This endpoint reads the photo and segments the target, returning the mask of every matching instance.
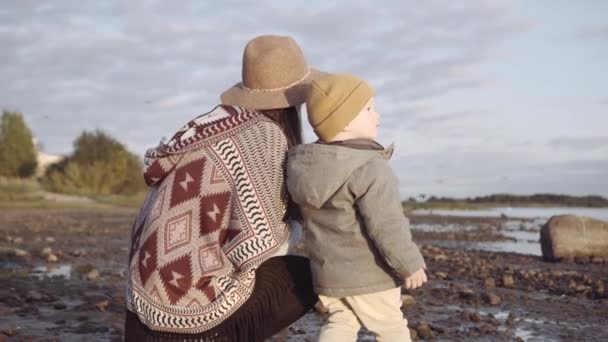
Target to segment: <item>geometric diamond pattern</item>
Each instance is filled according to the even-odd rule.
[[[165,246],[165,255],[175,249],[190,243],[192,235],[192,211],[187,212],[182,214],[168,220],[165,229],[165,234],[164,238]]]
[[[178,204],[194,198],[200,194],[201,178],[205,164],[205,159],[203,158],[191,162],[175,170],[175,173],[170,200],[170,207],[173,207]]]
[[[219,237],[219,243],[223,246],[225,245],[232,240],[240,233],[241,233],[241,230],[236,229],[232,229],[229,227],[226,229],[221,231]]]
[[[157,232],[155,231],[146,241],[142,246],[139,252],[138,265],[142,283],[144,286],[149,278],[156,269],[157,265]]]
[[[220,248],[218,244],[212,244],[210,245],[206,245],[199,248],[199,261],[203,274],[207,274],[219,269],[223,268],[223,263]]]
[[[164,200],[165,197],[166,187],[163,187],[158,193],[155,197],[155,202],[154,202],[149,215],[147,219],[148,223],[149,224],[153,223],[161,214]]]
[[[192,270],[191,266],[190,255],[187,254],[164,266],[158,271],[170,302],[174,305],[188,292],[192,285]]]
[[[200,203],[200,232],[201,236],[208,234],[221,228],[225,214],[229,211],[230,197],[230,192],[228,191],[217,194],[202,197]]]
[[[213,278],[211,277],[201,277],[197,283],[196,288],[203,292],[211,303],[212,302],[214,301],[216,297],[216,293],[215,292],[214,287],[211,283],[211,282]]]
[[[210,181],[209,179],[210,184],[223,184],[226,182],[225,181],[222,175],[219,171],[219,169],[214,166],[212,168],[211,176]]]
[[[129,262],[130,264],[133,258],[133,257],[139,248],[141,235],[143,231],[143,229],[145,225],[145,220],[140,220],[142,221],[139,226],[135,229],[134,228],[133,233],[131,239],[131,247],[129,253]]]
[[[145,183],[149,186],[154,185],[166,175],[166,171],[164,170],[163,169],[159,161],[155,160],[151,165],[146,168],[146,172],[144,173],[144,177]]]

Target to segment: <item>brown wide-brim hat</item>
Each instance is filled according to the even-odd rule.
[[[241,106],[251,109],[261,110],[285,108],[302,104],[306,101],[306,97],[311,81],[326,74],[311,67],[307,63],[302,51],[293,38],[286,36],[265,35],[254,38],[246,45],[243,56],[242,75],[243,80],[221,94],[222,104]]]

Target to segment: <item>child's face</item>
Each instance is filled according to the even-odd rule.
[[[347,131],[356,138],[364,138],[373,140],[377,138],[377,134],[379,123],[379,113],[376,112],[374,105],[374,98],[372,97],[366,104],[356,118],[351,121],[347,127]]]

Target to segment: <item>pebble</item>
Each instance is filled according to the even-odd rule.
[[[43,298],[43,294],[39,292],[34,290],[31,290],[27,292],[26,296],[26,300],[30,302],[35,301],[41,301]]]
[[[497,295],[492,293],[487,292],[482,295],[483,300],[488,304],[494,306],[499,305],[502,301],[501,297]]]
[[[63,303],[56,303],[53,307],[54,309],[59,310],[63,310],[67,308],[67,305]]]
[[[54,243],[56,241],[54,237],[46,237],[45,241],[48,243]]]
[[[420,322],[416,329],[418,336],[422,338],[423,339],[433,339],[435,336],[429,325],[425,322]]]
[[[413,296],[409,295],[402,295],[401,298],[403,307],[404,306],[409,306],[414,305],[416,304],[416,300]]]
[[[97,309],[98,310],[102,312],[106,311],[109,305],[110,304],[108,300],[103,300],[96,303],[95,306]]]
[[[13,238],[12,242],[15,244],[19,244],[23,243],[23,238],[21,237],[15,237],[17,238]]]
[[[444,280],[448,278],[448,274],[444,272],[436,272],[435,275],[438,279]]]
[[[17,329],[11,328],[4,328],[6,329],[2,329],[2,333],[7,336],[11,337],[17,335]]]
[[[471,299],[474,297],[474,293],[473,290],[466,288],[459,290],[459,296],[463,299]]]
[[[516,317],[515,316],[513,313],[510,313],[507,318],[506,323],[509,326],[514,326],[515,324]]]
[[[76,257],[85,256],[87,254],[86,250],[82,249],[78,249],[71,252],[71,255]]]
[[[496,333],[497,329],[495,326],[487,324],[482,324],[478,329],[481,334],[492,334]]]
[[[502,282],[504,287],[509,288],[515,287],[514,286],[514,280],[512,276],[510,275],[504,275],[502,278]]]
[[[416,330],[412,328],[408,328],[410,333],[410,336],[411,340],[417,340],[418,338],[418,334]]]
[[[442,254],[439,254],[433,257],[434,261],[440,262],[444,262],[448,260],[448,257],[446,255]]]
[[[471,321],[476,322],[481,322],[482,320],[481,314],[477,312],[473,312],[475,313],[471,313],[470,317]]]
[[[47,257],[47,256],[52,254],[52,248],[47,246],[42,249],[40,253],[43,257]]]
[[[487,288],[494,288],[496,286],[495,279],[493,278],[486,278],[484,281],[484,286]]]
[[[59,261],[59,258],[54,254],[49,254],[47,258],[47,262],[51,263],[55,263],[55,262]]]
[[[17,248],[15,248],[14,251],[15,256],[20,257],[25,257],[29,255],[29,254],[30,253],[25,250]]]
[[[99,279],[100,277],[100,272],[96,269],[94,269],[92,270],[86,274],[86,278],[90,281],[95,281]]]

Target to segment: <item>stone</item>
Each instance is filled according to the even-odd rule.
[[[15,237],[17,238],[13,238],[12,242],[15,244],[19,244],[23,243],[23,238],[21,237]]]
[[[416,300],[413,296],[409,295],[402,295],[401,298],[403,307],[404,306],[409,306],[414,305],[416,304]]]
[[[90,281],[95,281],[99,279],[100,277],[100,272],[96,269],[94,269],[92,270],[86,274],[86,279],[88,279]]]
[[[59,310],[63,310],[67,308],[67,305],[63,303],[59,302],[61,303],[56,303],[53,307],[54,309]]]
[[[50,243],[54,243],[56,241],[54,237],[46,237],[45,242]]]
[[[510,313],[507,318],[506,323],[506,325],[511,327],[515,325],[516,316],[512,313]]]
[[[420,338],[425,339],[431,339],[435,338],[435,336],[432,330],[429,325],[425,322],[420,322],[416,328],[417,333]]]
[[[59,258],[54,254],[49,254],[47,258],[47,262],[51,263],[55,263],[55,262],[59,261]]]
[[[27,257],[29,254],[30,253],[25,250],[17,248],[15,248],[14,251],[15,256],[20,257]]]
[[[48,257],[51,253],[52,255],[52,248],[47,246],[42,249],[40,253],[42,257]]]
[[[97,302],[95,305],[96,309],[102,312],[106,311],[109,305],[110,304],[108,300],[104,300]]]
[[[448,257],[446,255],[442,254],[439,254],[433,257],[434,261],[440,262],[444,262],[448,260]]]
[[[581,260],[596,257],[608,258],[608,222],[603,221],[581,216],[569,215],[560,215],[551,217],[541,229],[540,234],[541,248],[544,259],[548,261],[559,261],[563,259],[577,259]]]
[[[86,250],[82,249],[79,249],[72,251],[70,254],[75,257],[85,256],[87,254]]]
[[[17,335],[18,332],[17,329],[13,328],[4,328],[3,330],[2,328],[2,333],[7,336],[11,337]]]
[[[44,298],[43,294],[39,292],[34,290],[31,290],[27,292],[26,296],[25,296],[27,301],[30,302],[40,301]]]
[[[444,280],[448,278],[448,274],[444,272],[436,272],[435,275],[438,279]]]
[[[513,288],[514,286],[514,278],[510,275],[505,275],[502,277],[502,281],[503,287],[509,288]]]
[[[474,291],[470,289],[466,288],[464,288],[460,290],[459,293],[460,298],[465,299],[470,299],[474,298]]]
[[[408,328],[410,333],[410,336],[411,340],[417,340],[418,338],[418,334],[416,330],[412,328]]]
[[[478,329],[481,334],[492,334],[496,333],[497,329],[497,327],[489,324],[482,324]]]
[[[492,293],[487,292],[482,295],[482,299],[488,304],[494,306],[499,305],[502,301],[501,297],[493,293]]]
[[[493,278],[488,278],[484,279],[484,286],[487,288],[494,288],[496,286],[495,279]]]

